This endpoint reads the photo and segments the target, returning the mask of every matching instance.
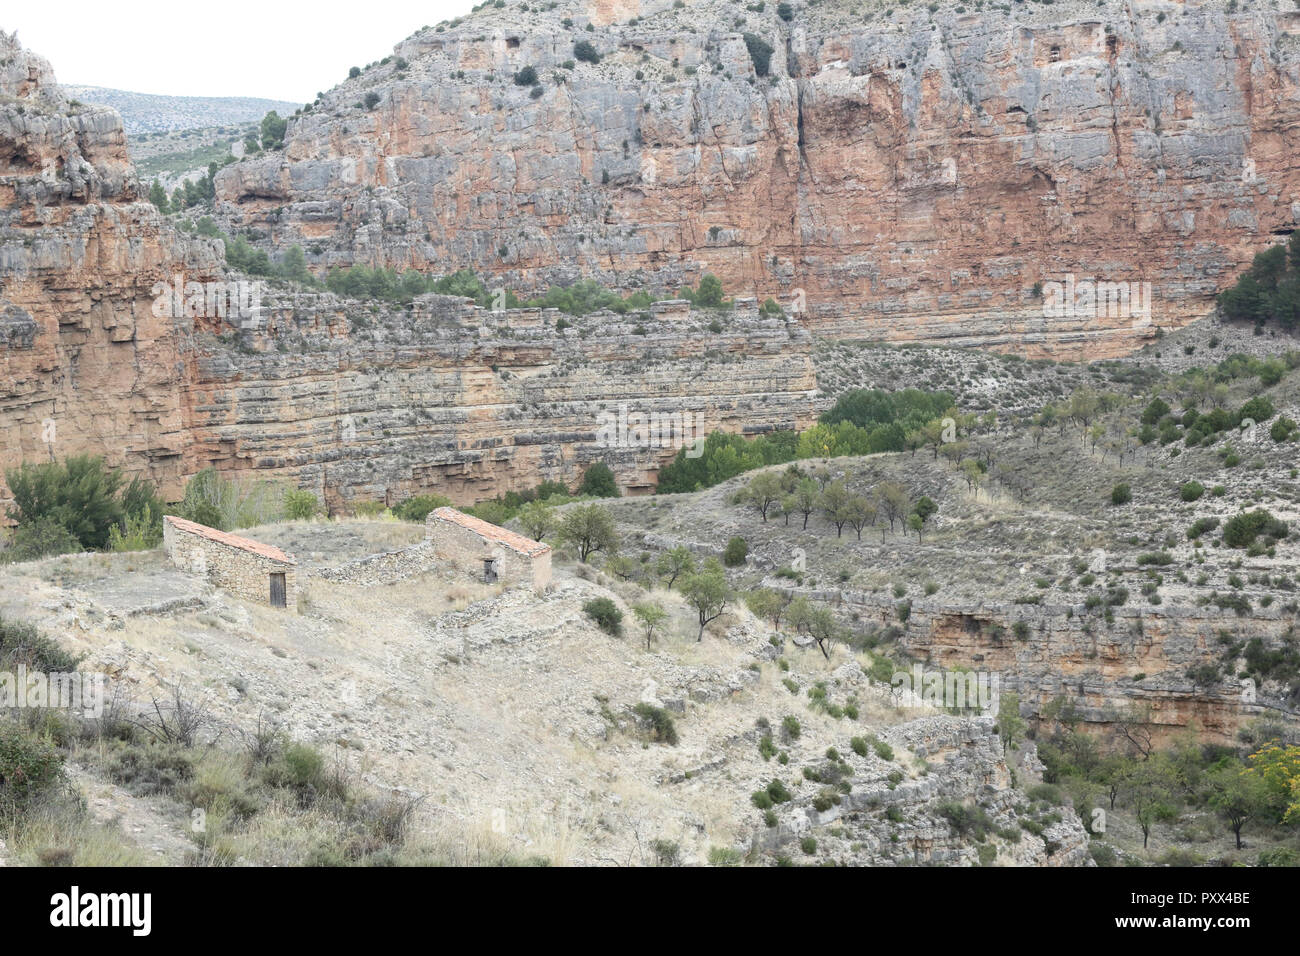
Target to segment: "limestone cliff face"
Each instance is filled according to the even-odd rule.
[[[553,310],[487,311],[454,297],[422,296],[409,312],[376,312],[325,294],[270,299],[263,316],[223,342],[204,335],[185,415],[200,457],[228,473],[282,478],[318,491],[332,507],[353,498],[396,503],[411,494],[430,489],[468,503],[556,479],[572,485],[593,461],[606,461],[627,493],[650,491],[661,465],[714,429],[748,433],[809,426],[815,418],[809,333],[792,320],[762,316],[752,301],[738,303],[718,332],[710,316],[691,312],[686,303],[660,303],[647,314],[564,316]]]
[[[285,149],[226,169],[217,183],[223,216],[275,243],[302,242],[316,268],[360,262],[441,271],[467,265],[525,289],[588,274],[622,287],[672,288],[711,269],[731,291],[803,304],[813,330],[837,336],[941,340],[1072,358],[1113,356],[1209,310],[1212,296],[1266,241],[1295,226],[1299,14],[1264,2],[1231,14],[1218,2],[1020,5],[968,10],[951,3],[864,11],[843,3],[795,4],[788,23],[770,2],[761,13],[706,0],[677,9],[668,0],[596,0],[544,10],[488,7],[449,25],[425,29],[395,47],[393,58],[328,92],[290,124]],[[1066,278],[1150,284],[1150,313],[1098,314],[1086,304],[1048,317],[1034,287]],[[579,40],[600,54],[594,65],[575,56]]]
[[[427,296],[408,311],[257,287],[261,308],[218,315],[205,296],[197,310],[174,309],[161,288],[197,281],[204,291],[228,286],[219,242],[180,236],[140,194],[118,116],[111,110],[81,107],[62,96],[46,63],[0,35],[0,429],[0,469],[89,451],[161,484],[164,496],[177,499],[187,478],[210,464],[231,476],[274,478],[316,490],[333,508],[359,496],[391,502],[431,489],[467,503],[553,478],[573,485],[592,460],[606,460],[629,492],[652,488],[657,469],[682,446],[714,429],[749,432],[810,425],[814,384],[808,332],[796,320],[761,316],[752,300],[721,316],[693,314],[686,303],[663,303],[627,318],[601,313],[574,320],[535,310],[488,313],[461,300]]]
[[[836,804],[818,812],[810,798],[797,798],[778,812],[777,826],[757,828],[752,839],[754,848],[773,853],[813,832],[820,841],[842,840],[850,846],[835,849],[855,864],[978,866],[978,854],[970,839],[955,833],[939,806],[956,801],[981,808],[1002,828],[1018,829],[1017,807],[1028,803],[1023,791],[1017,788],[992,717],[961,718],[941,716],[920,718],[889,729],[880,736],[895,748],[905,748],[933,769],[922,777],[895,782],[884,778],[859,782]],[[1088,833],[1072,810],[1042,833],[999,848],[1004,864],[1052,867],[1093,866],[1088,851]]]
[[[182,414],[188,357],[182,352],[174,323],[152,315],[153,284],[179,271],[199,280],[220,269],[220,249],[209,241],[182,240],[140,195],[119,117],[110,109],[82,106],[66,98],[55,84],[49,65],[0,30],[0,467],[88,451],[103,453],[132,472],[149,474],[173,491],[193,464]]]
[[[1241,643],[1258,636],[1270,649],[1283,645],[1285,625],[1293,616],[1283,608],[1256,608],[1248,618],[1210,606],[1118,607],[1112,625],[1081,605],[1015,605],[990,602],[959,607],[930,597],[913,602],[905,625],[899,623],[895,605],[887,599],[863,593],[837,590],[813,593],[863,620],[899,628],[898,644],[916,659],[949,670],[958,668],[998,676],[1002,690],[1020,694],[1022,715],[1039,718],[1051,702],[1063,697],[1073,701],[1084,727],[1113,728],[1117,720],[1138,718],[1156,742],[1163,742],[1192,725],[1208,737],[1230,742],[1247,723],[1259,717],[1294,718],[1295,709],[1284,685],[1243,688],[1230,668],[1209,686],[1198,685],[1188,674],[1202,665],[1221,663],[1226,634]],[[1016,637],[1016,622],[1028,628]]]

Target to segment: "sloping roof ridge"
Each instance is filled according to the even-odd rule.
[[[529,557],[533,557],[551,551],[550,546],[526,537],[520,534],[449,507],[443,506],[430,513],[430,517],[466,528],[489,540],[499,543]]]
[[[296,565],[297,560],[277,547],[216,529],[185,519],[174,516],[165,516],[164,521],[171,524],[179,530],[231,547],[279,562]]]

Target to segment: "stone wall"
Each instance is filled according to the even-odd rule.
[[[169,516],[164,521],[164,550],[169,560],[180,570],[203,577],[218,587],[258,604],[270,605],[271,574],[282,573],[285,577],[286,609],[297,611],[296,561],[281,560],[273,556],[278,550],[265,545],[188,522],[181,522]],[[241,545],[241,541],[254,546],[265,554]]]
[[[427,571],[433,567],[435,556],[433,545],[428,542],[421,542],[402,549],[367,556],[336,567],[312,569],[309,573],[311,577],[368,587],[393,583]]]

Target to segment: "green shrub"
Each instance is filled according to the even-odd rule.
[[[752,33],[744,33],[743,38],[752,62],[757,77],[765,77],[769,74],[770,61],[774,48],[762,38]]]
[[[63,774],[63,758],[54,747],[27,732],[17,723],[0,718],[0,823],[11,824],[35,805],[59,783]]]
[[[583,605],[584,612],[604,631],[615,636],[621,636],[623,614],[610,598],[601,597],[590,600]]]
[[[1118,506],[1126,504],[1130,502],[1132,498],[1131,488],[1128,483],[1120,483],[1113,487],[1110,497],[1112,505]]]
[[[1256,423],[1261,423],[1273,417],[1276,411],[1268,396],[1255,396],[1246,402],[1242,407],[1238,416],[1239,420],[1248,419]]]
[[[782,735],[785,740],[794,740],[800,737],[802,730],[801,725],[797,717],[791,716],[785,716],[782,721]]]
[[[983,809],[977,806],[969,807],[957,801],[948,801],[937,806],[938,814],[947,821],[955,832],[962,836],[972,836],[978,841],[982,841],[986,832],[990,829],[991,823]]]
[[[575,59],[580,61],[590,63],[594,65],[599,63],[601,59],[595,48],[589,41],[583,40],[576,42],[573,50]]]
[[[143,513],[136,515],[127,514],[122,527],[116,526],[110,529],[108,548],[114,552],[128,552],[150,550],[158,546],[162,539],[161,513],[155,513],[151,504],[145,504]]]
[[[595,462],[587,470],[577,491],[577,495],[607,498],[620,496],[616,479],[610,467],[602,462]]]
[[[206,468],[194,475],[187,483],[177,511],[179,517],[219,530],[228,531],[234,527],[234,515],[237,508],[238,490],[233,484],[221,478],[214,468]]]
[[[193,778],[194,766],[192,755],[182,746],[149,740],[145,742],[121,741],[110,754],[106,768],[108,776],[113,782],[128,788],[134,793],[142,795],[163,794],[174,794],[183,783]]]
[[[743,859],[741,852],[733,848],[711,847],[708,854],[708,861],[711,866],[738,866]]]
[[[122,522],[126,512],[118,496],[123,487],[121,471],[107,467],[102,456],[81,455],[69,457],[62,462],[24,463],[17,468],[6,470],[5,476],[15,505],[7,514],[21,526],[47,519],[61,525],[85,548],[104,548],[108,543],[111,528]]]
[[[1192,502],[1201,498],[1205,491],[1204,486],[1198,482],[1194,481],[1190,481],[1180,485],[1180,497],[1185,502]]]
[[[1167,566],[1173,562],[1173,556],[1167,551],[1151,552],[1140,554],[1136,559],[1137,566]]]
[[[766,791],[768,795],[774,803],[782,803],[791,801],[794,797],[780,780],[775,778],[766,786]]]
[[[1058,786],[1048,783],[1044,783],[1033,786],[1026,791],[1026,795],[1032,800],[1040,800],[1056,806],[1064,805],[1065,800],[1062,790]]]
[[[679,738],[672,715],[664,709],[645,702],[640,702],[634,706],[633,711],[636,716],[649,724],[651,735],[653,740],[671,745],[677,745]]]
[[[1241,512],[1230,519],[1224,524],[1223,539],[1225,546],[1232,548],[1246,548],[1260,536],[1270,539],[1282,539],[1288,536],[1288,525],[1274,517],[1266,509],[1258,509],[1251,512]]]
[[[320,512],[320,504],[315,494],[306,490],[286,490],[284,498],[284,509],[285,517],[291,520],[308,520],[315,517]]]
[[[1300,851],[1287,847],[1274,847],[1260,853],[1257,860],[1257,865],[1261,867],[1295,867],[1300,866]]]
[[[828,811],[838,802],[838,798],[834,795],[833,791],[822,790],[813,798],[812,805],[815,810],[820,813]]]
[[[32,623],[0,617],[0,671],[14,671],[20,663],[31,671],[45,673],[68,673],[77,669],[80,658],[65,651],[53,640],[44,634]]]
[[[428,495],[414,496],[392,508],[393,515],[402,520],[414,522],[424,522],[429,513],[441,507],[449,507],[451,503],[450,499],[440,495]]]
[[[650,845],[658,866],[677,866],[680,862],[680,848],[678,843],[664,839],[656,839],[651,841]]]
[[[1089,853],[1098,867],[1113,867],[1118,865],[1118,858],[1114,848],[1108,844],[1093,840],[1089,845]]]
[[[20,525],[14,529],[7,547],[0,551],[0,563],[33,561],[46,557],[82,551],[80,540],[53,517],[43,517]]]
[[[745,564],[748,552],[748,545],[743,537],[734,536],[729,539],[724,552],[724,564],[729,567],[737,567]]]
[[[1270,437],[1276,442],[1286,442],[1294,439],[1300,426],[1293,420],[1285,416],[1281,416],[1274,421],[1270,429]]]
[[[1142,424],[1148,426],[1157,426],[1171,411],[1170,406],[1157,396],[1145,408],[1140,418]]]

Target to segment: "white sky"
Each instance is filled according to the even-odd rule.
[[[212,4],[164,0],[132,0],[125,7],[102,0],[45,0],[20,4],[9,2],[0,14],[0,29],[17,32],[22,46],[49,59],[60,83],[94,85],[147,93],[195,96],[255,96],[304,103],[346,78],[349,66],[361,66],[390,54],[393,46],[420,28],[466,13],[476,0],[371,0],[362,4],[283,2],[279,0],[223,0]]]

